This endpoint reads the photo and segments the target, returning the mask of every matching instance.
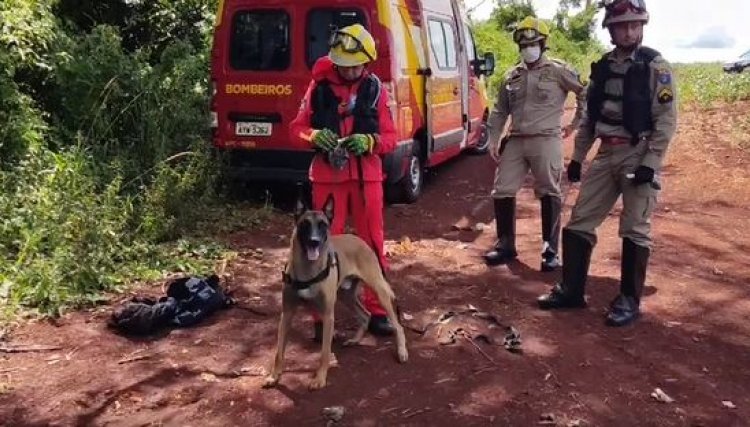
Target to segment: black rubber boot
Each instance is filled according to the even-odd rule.
[[[637,320],[640,315],[640,301],[645,281],[647,267],[650,254],[650,248],[637,245],[632,240],[625,238],[623,242],[621,264],[621,284],[620,295],[611,303],[609,311],[606,318],[606,325],[617,327],[627,325]]]
[[[498,239],[493,249],[484,254],[484,258],[488,266],[494,266],[508,263],[517,257],[517,252],[515,246],[515,197],[508,198],[494,199],[494,206],[496,221],[496,230]]]
[[[315,321],[314,324],[314,332],[313,341],[318,344],[322,343],[322,335],[323,325],[322,321]]]
[[[537,301],[540,308],[545,310],[567,308],[582,308],[586,306],[584,295],[586,282],[593,246],[590,241],[581,235],[566,229],[562,232],[563,240],[563,252],[562,283],[556,284],[550,293],[539,297]]]
[[[372,315],[370,319],[368,326],[368,331],[372,334],[378,336],[389,336],[394,333],[394,329],[386,316],[382,315]]]
[[[548,272],[556,270],[561,266],[558,254],[560,228],[560,219],[562,203],[560,198],[548,195],[541,198],[542,237],[544,244],[540,270],[543,272]]]

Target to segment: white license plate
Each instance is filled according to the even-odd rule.
[[[258,122],[237,122],[235,130],[237,136],[271,136],[272,130],[272,123]]]

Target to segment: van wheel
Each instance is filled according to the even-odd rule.
[[[408,168],[406,173],[401,180],[389,187],[389,198],[395,202],[408,203],[414,203],[418,199],[422,192],[424,183],[424,171],[421,158],[419,154],[419,148],[415,143],[413,151],[408,160]]]
[[[469,151],[473,154],[478,155],[483,155],[487,153],[489,148],[489,133],[486,121],[483,121],[481,125],[480,131],[480,135],[476,145]]]

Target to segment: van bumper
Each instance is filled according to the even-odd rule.
[[[220,155],[224,157],[227,167],[226,176],[232,180],[251,181],[301,182],[309,182],[309,168],[315,153],[314,151],[285,150],[261,150],[223,149],[215,148]],[[395,184],[404,177],[408,159],[412,151],[412,140],[399,143],[394,151],[383,157],[383,169],[387,177],[385,184]]]
[[[246,150],[238,149],[226,150],[216,149],[225,159],[227,167],[226,172],[227,177],[234,180],[247,181],[301,182],[309,182],[309,168],[314,155],[314,151],[278,150]]]

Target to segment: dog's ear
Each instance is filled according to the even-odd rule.
[[[308,209],[308,208],[304,201],[304,194],[303,187],[301,183],[297,183],[296,187],[297,189],[297,197],[294,211],[294,215],[295,223],[298,222],[301,217]]]
[[[295,206],[294,213],[294,217],[295,223],[299,221],[299,220],[305,213],[308,209],[307,207],[301,198],[298,198]]]
[[[334,198],[333,194],[329,194],[329,195],[323,207],[323,212],[327,219],[328,219],[329,223],[333,223],[334,213]]]

